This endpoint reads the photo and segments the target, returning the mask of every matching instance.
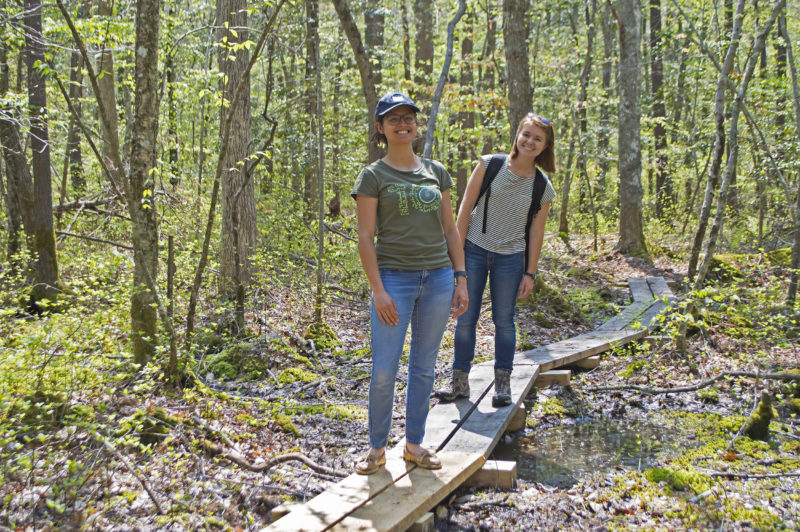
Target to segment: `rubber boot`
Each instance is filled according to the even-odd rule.
[[[510,376],[511,372],[510,370],[494,368],[495,378],[494,384],[495,386],[495,393],[492,399],[492,406],[497,408],[507,406],[511,404]]]
[[[453,370],[451,386],[449,390],[438,390],[434,392],[434,396],[443,402],[452,402],[464,398],[468,398],[470,393],[468,377],[469,373],[467,371],[459,370]]]

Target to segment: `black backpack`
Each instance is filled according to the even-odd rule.
[[[507,158],[506,154],[492,155],[486,170],[479,194],[475,204],[476,206],[482,196],[486,196],[484,207],[482,226],[482,232],[486,234],[486,229],[488,210],[488,202],[491,195],[491,183],[499,172]],[[525,252],[525,266],[527,269],[528,257],[529,235],[531,223],[541,208],[541,202],[546,186],[546,179],[540,170],[536,167],[536,172],[532,189],[532,201],[527,216],[524,236],[526,245]]]

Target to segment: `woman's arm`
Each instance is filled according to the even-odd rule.
[[[464,248],[462,239],[460,238],[458,229],[453,218],[449,189],[442,192],[441,213],[442,224],[450,258],[454,271],[465,270]],[[460,276],[456,278],[456,284],[452,304],[453,318],[457,317],[466,311],[469,302],[466,279],[465,277]]]
[[[471,213],[474,207],[480,191],[485,175],[485,168],[482,162],[479,161],[475,167],[469,180],[463,197],[460,206],[457,219],[457,226],[461,243],[461,248],[464,248],[467,233],[471,218]]]
[[[363,267],[372,291],[374,305],[381,322],[388,325],[397,325],[399,319],[396,304],[386,291],[380,277],[374,243],[377,214],[378,198],[371,197],[359,194],[356,199],[358,224],[358,250]]]
[[[549,209],[551,202],[548,202],[542,206],[531,224],[529,235],[528,257],[526,273],[534,274],[537,272],[539,258],[542,247],[545,227]],[[533,288],[534,284],[534,279],[527,275],[523,275],[522,281],[518,293],[518,298],[524,298],[528,296]]]

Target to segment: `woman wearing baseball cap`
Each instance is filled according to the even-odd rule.
[[[455,184],[441,163],[421,158],[414,153],[412,144],[417,134],[417,114],[420,110],[407,95],[391,92],[380,99],[375,109],[376,129],[375,141],[387,145],[386,156],[362,169],[351,191],[357,205],[360,258],[372,291],[370,321],[373,364],[370,383],[368,416],[370,449],[355,465],[356,473],[368,475],[378,471],[385,463],[385,453],[391,424],[395,384],[407,330],[411,326],[406,397],[406,442],[403,454],[405,460],[427,469],[441,469],[441,462],[434,452],[422,447],[437,355],[450,312],[456,317],[465,311],[468,303],[463,248],[453,217],[449,189]]]

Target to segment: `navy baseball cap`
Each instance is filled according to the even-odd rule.
[[[405,105],[411,107],[416,112],[420,112],[420,110],[409,97],[401,93],[390,93],[382,97],[378,102],[375,111],[375,118],[377,119],[383,116],[396,107]]]

